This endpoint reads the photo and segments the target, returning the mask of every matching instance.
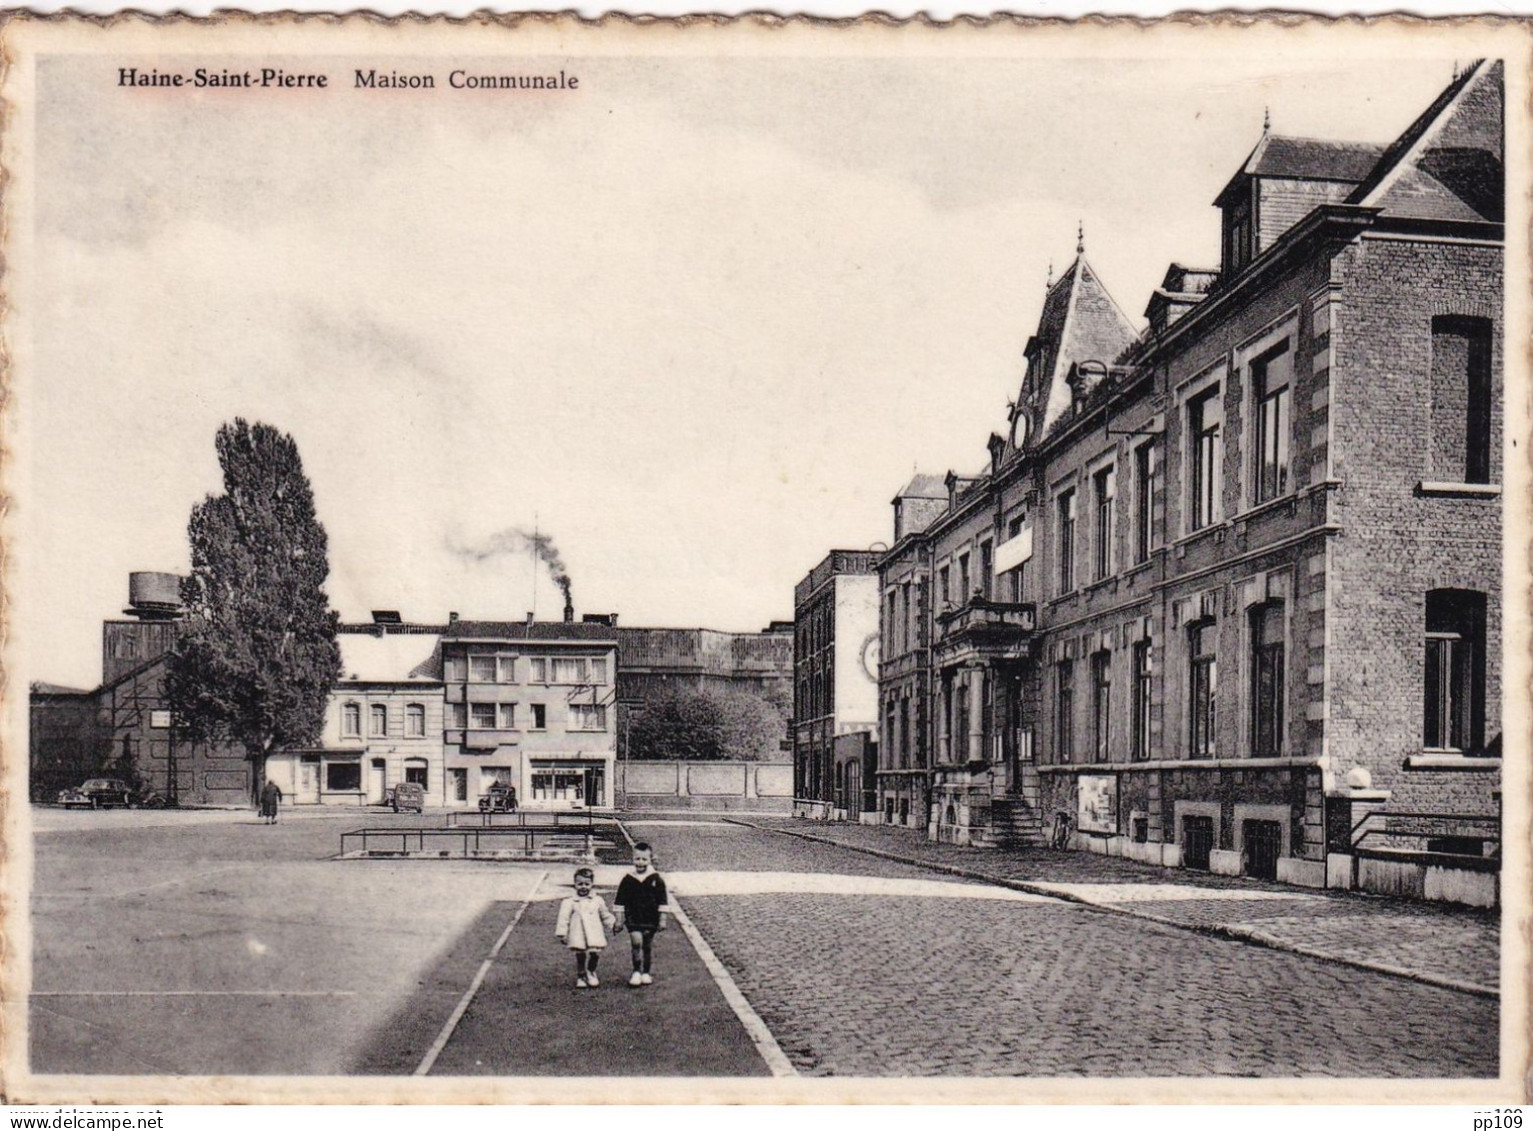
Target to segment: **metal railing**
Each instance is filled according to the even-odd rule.
[[[1501,822],[1497,816],[1378,809],[1367,813],[1352,826],[1351,846],[1354,853],[1367,856],[1392,857],[1407,855],[1429,862],[1436,860],[1446,864],[1455,864],[1483,871],[1499,869],[1501,852]],[[1429,850],[1425,847],[1430,840],[1459,839],[1480,840],[1490,850],[1477,855]],[[1387,838],[1397,838],[1415,842],[1416,847],[1406,848],[1379,843]]]
[[[554,821],[526,821],[522,823],[425,827],[380,827],[351,830],[341,834],[341,855],[380,856],[426,855],[471,857],[517,853],[528,858],[535,857],[539,848],[548,848],[551,841],[564,841],[562,846],[572,850],[578,845],[582,857],[591,857],[599,844],[615,844],[621,835],[615,823],[576,825]]]
[[[519,809],[511,812],[474,810],[450,810],[446,815],[447,827],[522,827],[531,825],[544,826],[552,825],[571,832],[582,831],[592,832],[615,825],[616,817],[596,814],[593,810],[556,810],[550,811]]]

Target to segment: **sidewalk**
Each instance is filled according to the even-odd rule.
[[[1475,909],[1301,888],[1246,878],[1228,878],[1180,869],[1167,869],[1094,854],[1033,849],[991,850],[932,843],[919,831],[895,827],[750,816],[728,818],[738,823],[1073,901],[1115,913],[1487,996],[1498,995],[1500,957],[1499,914]]]
[[[626,985],[631,963],[625,935],[614,941],[602,954],[599,988],[576,989],[572,953],[554,939],[559,901],[546,892],[530,903],[432,1068],[431,1075],[560,1076],[769,1076],[767,1065],[683,930],[675,924],[655,938],[653,984],[639,989]],[[601,891],[610,902],[611,890]]]

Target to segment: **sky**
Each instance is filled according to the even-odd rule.
[[[793,585],[832,548],[865,548],[891,539],[891,497],[914,471],[978,470],[1018,388],[1049,271],[1069,265],[1082,224],[1087,256],[1122,307],[1137,318],[1168,263],[1217,264],[1217,193],[1259,139],[1265,111],[1277,133],[1386,143],[1452,78],[1453,59],[1351,58],[1146,60],[967,58],[960,66],[906,58],[549,57],[531,65],[581,75],[578,95],[337,91],[322,97],[131,91],[113,85],[118,59],[49,57],[38,70],[33,278],[19,300],[31,343],[13,403],[24,486],[12,507],[24,544],[16,610],[33,678],[85,688],[100,681],[100,622],[124,609],[130,570],[186,570],[189,509],[221,485],[212,436],[236,415],[273,424],[296,438],[330,539],[330,600],[348,621],[388,608],[418,621],[560,615],[550,573],[505,532],[536,529],[551,539],[570,575],[577,612],[619,612],[621,623],[754,630],[792,614]],[[355,59],[309,61],[347,82]],[[467,69],[506,70],[505,59],[462,59]],[[390,68],[447,70],[392,57]]]

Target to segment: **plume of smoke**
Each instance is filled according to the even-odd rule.
[[[532,553],[547,567],[555,584],[560,588],[566,601],[571,601],[571,582],[565,562],[550,535],[540,532],[532,532],[516,527],[509,527],[496,532],[483,541],[473,544],[465,543],[454,534],[447,537],[447,548],[460,557],[475,564],[479,564],[503,557]]]

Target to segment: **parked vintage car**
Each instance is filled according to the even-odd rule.
[[[414,782],[401,782],[394,787],[388,802],[394,812],[411,811],[419,813],[423,812],[425,790],[423,786]]]
[[[56,802],[65,807],[104,808],[116,805],[128,807],[135,803],[135,793],[128,784],[118,779],[96,778],[87,780],[78,787],[61,791]]]
[[[515,812],[518,806],[516,789],[512,786],[497,782],[492,784],[484,795],[479,798],[478,807],[481,812]]]

